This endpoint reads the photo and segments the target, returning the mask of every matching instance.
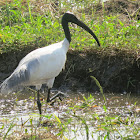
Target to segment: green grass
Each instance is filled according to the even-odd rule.
[[[97,36],[100,41],[102,49],[108,47],[122,49],[122,48],[127,49],[138,49],[140,44],[140,38],[139,40],[140,30],[140,26],[139,28],[140,21],[134,20],[129,21],[129,22],[119,19],[120,15],[119,14],[113,15],[114,14],[107,15],[103,12],[101,15],[97,14],[97,9],[90,9],[91,5],[96,5],[96,3],[92,3],[95,1],[86,1],[82,2],[78,1],[75,3],[71,0],[70,2],[61,2],[61,7],[60,5],[54,10],[47,7],[43,13],[41,10],[35,10],[38,9],[34,7],[35,3],[31,0],[31,1],[27,0],[23,5],[22,1],[14,0],[10,3],[5,1],[6,4],[0,5],[1,9],[0,22],[0,53],[2,53],[13,50],[19,50],[24,47],[29,47],[33,46],[40,47],[46,46],[50,44],[55,43],[64,39],[64,33],[61,24],[61,18],[64,12],[69,10],[73,12],[84,22],[92,29]],[[97,48],[97,44],[90,34],[89,34],[80,28],[74,25],[70,25],[72,37],[71,47],[74,48],[80,49],[93,48]],[[55,2],[50,3],[50,2],[39,3],[42,8],[45,4],[51,5]],[[75,10],[72,5],[76,5],[77,7]],[[74,10],[71,10],[73,7]],[[83,9],[89,9],[88,10]],[[69,3],[74,3],[72,4]]]

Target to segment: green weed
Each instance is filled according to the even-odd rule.
[[[90,77],[95,81],[95,82],[98,87],[99,87],[100,91],[100,92],[102,95],[104,99],[105,105],[106,103],[106,99],[103,92],[103,89],[98,80],[93,76]]]
[[[51,3],[47,2],[42,3],[42,8],[45,4],[48,5],[55,5],[51,8],[57,10],[51,10],[47,7],[44,12],[40,11],[35,9],[34,4],[32,0],[31,1],[27,0],[26,3],[28,4],[22,4],[22,1],[14,0],[10,3],[6,2],[6,4],[1,6],[0,27],[0,52],[2,53],[13,50],[19,50],[22,48],[27,46],[30,47],[32,46],[41,47],[60,41],[64,39],[64,35],[61,24],[61,18],[63,13],[73,8],[74,13],[92,29],[99,39],[101,44],[101,48],[112,47],[122,48],[129,49],[139,49],[139,34],[140,32],[139,21],[133,20],[128,24],[128,22],[119,19],[119,15],[106,15],[104,11],[103,16],[95,14],[97,9],[92,10],[91,7],[96,5],[95,1],[83,1],[85,2],[77,1],[72,1],[67,2],[63,1],[59,1],[60,4],[56,5],[55,1]],[[72,36],[72,41],[71,46],[72,48],[83,49],[97,47],[97,45],[91,35],[82,30],[74,25],[70,25],[70,28]]]
[[[9,127],[3,138],[3,140],[5,140],[8,134],[15,125],[14,122],[15,119],[13,119],[12,122],[11,122]]]

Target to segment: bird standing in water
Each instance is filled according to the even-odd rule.
[[[55,78],[55,76],[56,78],[65,66],[67,51],[68,51],[71,40],[70,32],[69,29],[68,24],[69,22],[74,23],[81,27],[92,35],[95,39],[99,46],[100,46],[99,40],[89,27],[86,25],[81,21],[73,14],[69,12],[67,12],[63,15],[62,20],[62,26],[64,30],[65,35],[65,39],[63,41],[41,48],[39,48],[33,51],[28,54],[22,59],[17,67],[14,71],[0,86],[0,93],[5,94],[9,93],[13,91],[18,87],[31,86],[35,86],[37,91],[37,103],[40,115],[41,113],[42,115],[41,109],[40,96],[39,91],[41,88],[42,84],[46,84],[48,88],[47,102],[51,101],[60,95],[60,93],[58,93],[51,98],[50,97],[50,91],[53,86]]]

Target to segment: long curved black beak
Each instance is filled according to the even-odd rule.
[[[97,37],[89,27],[81,21],[77,19],[77,20],[71,22],[74,23],[81,27],[91,34],[95,39],[99,46],[100,46],[100,45],[99,41]]]

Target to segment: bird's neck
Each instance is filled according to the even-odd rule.
[[[70,43],[69,42],[67,38],[65,38],[62,42],[62,46],[66,53],[67,53],[67,52],[69,48]]]
[[[68,25],[68,23],[65,19],[64,21],[63,19],[62,24],[64,30],[65,36],[69,42],[70,44],[71,40],[70,31]]]

